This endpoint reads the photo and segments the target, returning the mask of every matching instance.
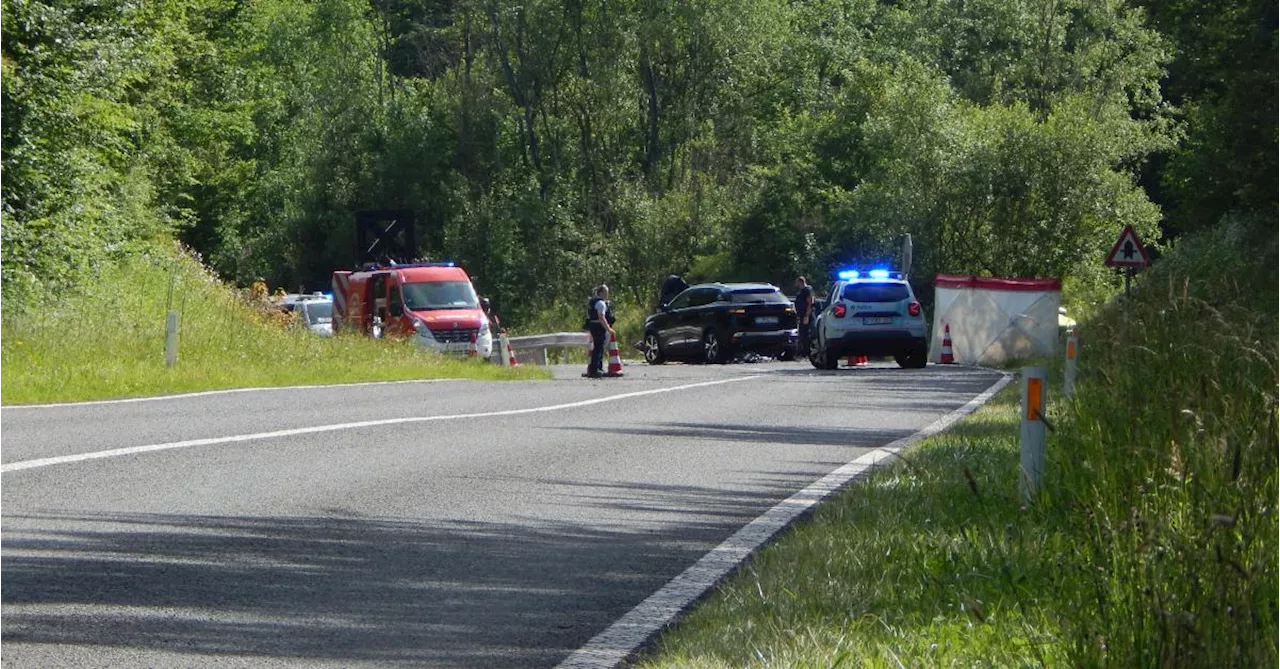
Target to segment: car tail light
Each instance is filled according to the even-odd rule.
[[[746,313],[746,308],[736,308],[734,309],[730,309],[729,312],[731,314],[741,315]]]
[[[835,305],[833,309],[833,315],[838,318],[843,318],[846,314],[846,306],[841,303]]]
[[[908,314],[913,317],[921,315],[921,306],[919,302],[913,301],[908,305]]]

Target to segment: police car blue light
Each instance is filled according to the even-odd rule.
[[[859,278],[860,274],[858,270],[852,269],[837,271],[837,278],[841,280],[849,280]]]
[[[878,268],[870,270],[869,277],[873,279],[888,279],[890,275],[889,271],[885,269]]]

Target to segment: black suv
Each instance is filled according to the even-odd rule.
[[[690,286],[659,311],[646,319],[641,349],[648,364],[661,364],[667,360],[679,358],[712,363],[726,362],[738,354],[755,353],[789,359],[794,351],[797,334],[797,316],[791,301],[774,285],[757,283],[713,283]]]

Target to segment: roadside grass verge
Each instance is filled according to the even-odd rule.
[[[546,371],[529,365],[511,369],[476,361],[451,359],[418,349],[406,342],[378,341],[358,336],[323,338],[299,328],[286,328],[282,318],[254,307],[252,301],[219,281],[190,256],[161,248],[102,269],[100,278],[81,293],[46,302],[22,313],[6,313],[0,338],[0,402],[18,404],[117,398],[242,387],[299,385],[437,378],[512,379],[547,378]],[[165,316],[170,308],[181,312],[178,363],[171,369],[164,364]]]
[[[1257,239],[1229,227],[1191,238],[1143,276],[1131,300],[1118,299],[1083,327],[1076,397],[1063,400],[1058,361],[1045,361],[1053,371],[1045,472],[1039,497],[1025,508],[1017,495],[1019,389],[1014,383],[954,429],[915,445],[898,461],[848,487],[762,550],[642,652],[635,664],[645,667],[1022,666],[1032,665],[1209,667],[1277,665],[1278,610],[1278,418],[1276,237]]]
[[[940,666],[957,665],[1012,666],[1065,661],[1060,628],[1047,603],[1054,595],[1056,561],[1069,538],[1060,531],[1046,531],[1042,513],[1020,511],[1017,496],[1017,388],[1015,383],[946,433],[921,441],[899,463],[881,468],[815,510],[811,518],[796,525],[758,553],[640,658],[641,667],[723,667]]]

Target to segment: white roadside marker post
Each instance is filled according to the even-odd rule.
[[[1066,353],[1064,367],[1064,397],[1071,398],[1074,393],[1074,385],[1076,377],[1076,361],[1078,349],[1078,339],[1074,328],[1068,330],[1066,345]]]
[[[1045,424],[1043,419],[1047,397],[1047,370],[1037,367],[1023,367],[1022,372],[1023,379],[1020,442],[1020,489],[1024,503],[1030,506],[1039,487],[1044,462]]]
[[[178,340],[178,312],[171,310],[167,312],[166,325],[165,350],[165,359],[166,367],[172,367],[176,364]]]

